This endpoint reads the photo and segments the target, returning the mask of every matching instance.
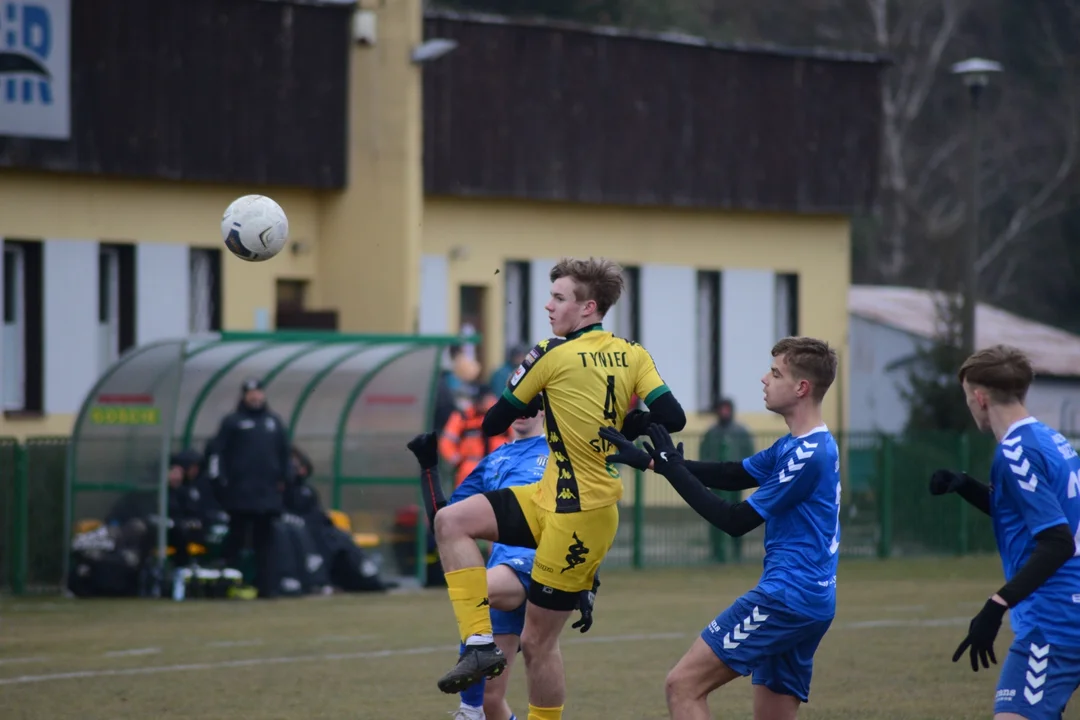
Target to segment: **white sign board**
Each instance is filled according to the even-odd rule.
[[[67,140],[70,136],[70,0],[0,0],[0,136]]]

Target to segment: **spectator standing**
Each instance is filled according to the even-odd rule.
[[[737,462],[751,456],[755,453],[753,437],[745,426],[734,419],[735,414],[733,401],[728,398],[722,398],[716,406],[716,423],[709,428],[703,437],[700,450],[701,461],[720,462]],[[711,526],[710,533],[714,557],[718,561],[723,562],[727,560],[727,547],[730,543],[734,560],[738,560],[741,554],[741,538],[732,537]],[[737,502],[742,499],[740,493],[731,491],[715,491],[722,497],[730,502]]]
[[[282,512],[284,490],[290,485],[294,467],[287,428],[281,417],[269,409],[263,385],[259,379],[247,379],[242,385],[241,398],[236,410],[225,417],[212,443],[210,469],[218,484],[221,503],[230,517],[229,531],[223,550],[225,561],[235,567],[241,551],[247,545],[249,532],[256,560],[255,583],[260,599],[276,596],[276,579],[273,542],[275,518]]]

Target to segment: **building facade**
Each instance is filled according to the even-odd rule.
[[[24,48],[53,71],[49,88],[38,77],[0,75],[0,114],[18,120],[0,124],[0,235],[4,243],[4,325],[0,346],[4,414],[0,435],[65,434],[84,395],[101,372],[127,348],[162,338],[217,330],[329,327],[348,332],[455,333],[468,323],[484,336],[479,356],[488,372],[502,363],[508,346],[546,338],[547,272],[560,255],[608,256],[624,264],[629,291],[606,324],[651,348],[666,379],[689,410],[707,412],[721,394],[732,397],[751,426],[777,426],[761,409],[759,384],[773,341],[792,332],[825,337],[846,356],[849,216],[869,206],[876,176],[880,62],[876,58],[740,48],[555,24],[515,23],[496,18],[423,12],[419,0],[392,3],[165,0],[138,12],[118,0],[26,0],[21,23],[50,22],[54,49]],[[269,263],[246,263],[223,251],[218,226],[228,202],[248,192],[272,195],[290,216],[290,245]],[[230,29],[260,27],[272,52],[229,41]],[[843,362],[842,377],[826,411],[829,423],[844,424]],[[433,38],[457,43],[444,57],[418,52]],[[168,15],[169,32],[139,33]]]

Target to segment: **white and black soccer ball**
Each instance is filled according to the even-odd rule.
[[[234,255],[243,260],[253,262],[259,262],[274,258],[284,247],[288,238],[288,219],[282,208],[272,199],[266,196],[253,194],[240,197],[233,201],[225,211],[221,224],[222,237],[226,246]]]

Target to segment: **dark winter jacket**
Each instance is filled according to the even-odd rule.
[[[277,513],[282,510],[282,491],[291,481],[293,471],[287,427],[280,417],[266,406],[256,409],[251,408],[241,402],[236,411],[224,418],[210,449],[210,474],[219,486],[218,497],[226,512]]]

